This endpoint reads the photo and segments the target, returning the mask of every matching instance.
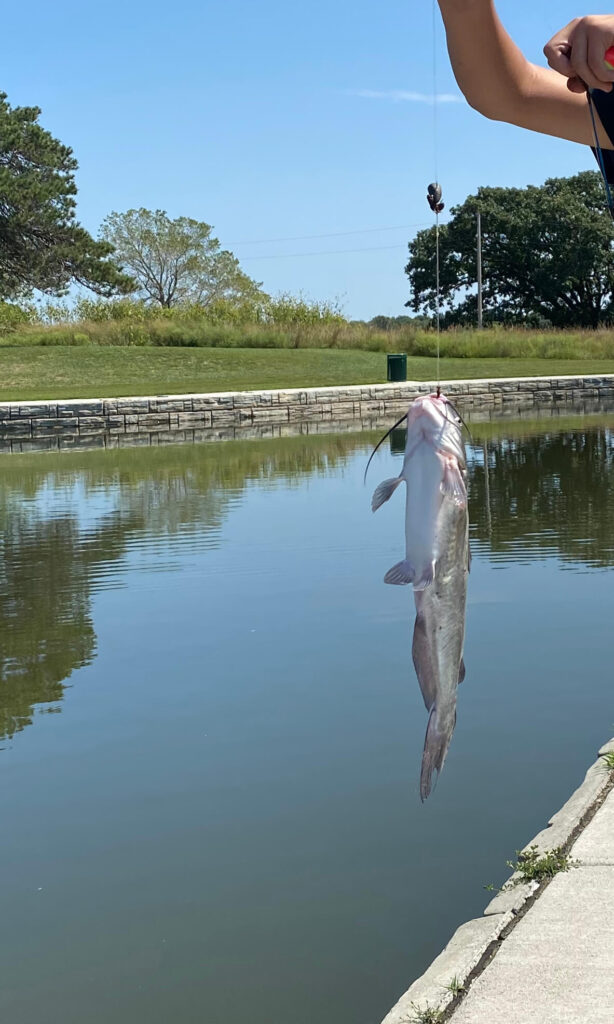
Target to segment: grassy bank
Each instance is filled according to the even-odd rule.
[[[70,346],[66,347],[0,347],[0,400],[115,396],[319,386],[384,382],[386,378],[386,359],[382,353],[328,349],[199,349]],[[614,359],[464,358],[442,358],[441,379],[597,373],[614,373]],[[428,357],[408,358],[408,378],[419,380],[433,380],[436,375],[436,360]]]

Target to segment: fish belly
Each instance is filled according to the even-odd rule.
[[[414,451],[403,473],[407,482],[406,517],[406,557],[414,568],[416,581],[426,578],[432,572],[434,563],[438,556],[436,540],[438,515],[442,499],[441,485],[443,479],[444,463],[438,453],[429,445],[424,442]]]

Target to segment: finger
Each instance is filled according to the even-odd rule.
[[[609,91],[612,81],[614,81],[614,71],[608,68],[605,62],[605,52],[610,44],[609,38],[604,39],[603,35],[596,33],[592,33],[588,39],[588,64],[591,71],[597,80],[601,83],[598,87],[605,91]]]
[[[550,41],[544,48],[544,53],[551,68],[564,76],[569,77],[573,74],[570,59],[571,48],[570,43],[566,40],[557,40],[555,36],[555,39]]]
[[[578,94],[586,93],[587,88],[584,82],[580,79],[576,77],[570,77],[567,81],[567,87],[570,92]]]
[[[574,74],[578,77],[590,88],[601,88],[603,84],[601,80],[597,79],[591,70],[588,63],[588,41],[585,31],[577,31],[574,36],[573,45],[570,59]]]

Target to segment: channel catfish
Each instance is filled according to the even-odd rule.
[[[416,609],[412,656],[420,687],[429,716],[422,761],[420,792],[423,802],[432,790],[433,772],[441,773],[455,725],[457,685],[463,680],[465,672],[463,657],[467,579],[469,566],[468,520],[465,453],[460,418],[444,395],[431,395],[412,402],[407,417],[407,441],[401,474],[380,484],[373,495],[372,508],[374,512],[391,496],[402,481],[407,484],[405,525],[406,543],[405,558],[390,569],[384,577],[385,582],[399,585],[412,584]]]

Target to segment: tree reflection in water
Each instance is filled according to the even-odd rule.
[[[362,472],[365,449],[380,436],[376,434],[346,434],[177,447],[33,456],[4,456],[0,491],[0,742],[32,722],[36,705],[56,711],[69,675],[95,658],[96,640],[91,614],[91,596],[123,562],[130,547],[144,536],[182,540],[191,535],[202,546],[218,546],[221,527],[230,507],[252,482],[298,486],[308,476],[338,476],[346,462],[358,456]],[[474,444],[468,446],[470,508],[473,550],[490,559],[527,559],[552,553],[566,562],[597,567],[614,565],[612,526],[614,491],[613,433],[605,423],[546,423],[473,426]],[[77,484],[85,499],[103,496],[105,510],[96,518],[81,519],[74,495]],[[47,512],[43,496],[60,492],[68,496],[61,509]],[[402,451],[404,441],[397,430],[391,441],[395,455]]]
[[[44,705],[40,710],[57,711],[64,692],[64,683],[74,671],[92,662],[96,651],[96,638],[91,615],[91,594],[120,566],[130,546],[144,536],[178,538],[197,534],[207,546],[218,545],[219,531],[230,505],[251,481],[283,481],[286,486],[297,486],[304,476],[329,474],[362,442],[356,437],[295,438],[274,442],[248,442],[68,455],[3,456],[3,472],[0,481],[0,744],[32,722],[36,705]],[[74,489],[78,484],[87,497],[103,495],[109,508],[94,525],[85,526],[79,517]],[[48,494],[62,492],[61,508],[46,514],[44,498]]]

